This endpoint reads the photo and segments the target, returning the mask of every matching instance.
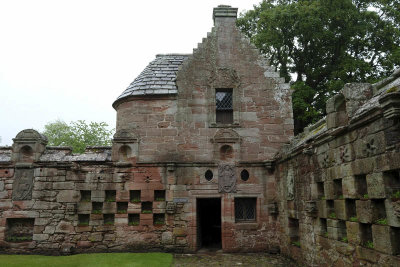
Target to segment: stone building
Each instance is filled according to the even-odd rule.
[[[69,147],[48,147],[46,137],[33,130],[23,130],[16,136],[12,147],[0,148],[0,251],[11,253],[67,253],[101,251],[138,251],[142,250],[193,251],[206,247],[231,252],[279,251],[309,265],[348,265],[363,263],[387,266],[399,264],[400,244],[400,126],[400,70],[379,84],[349,84],[327,103],[327,118],[306,129],[304,133],[294,138],[290,87],[239,31],[235,24],[238,9],[219,5],[213,12],[214,28],[190,55],[174,54],[158,55],[118,98],[113,105],[117,112],[117,125],[112,147],[88,147],[83,155],[74,155]]]

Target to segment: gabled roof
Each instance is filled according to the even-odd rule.
[[[176,79],[176,74],[180,65],[189,57],[189,55],[181,54],[166,54],[164,55],[157,55],[155,60],[153,60],[116,100],[113,105],[115,108],[115,103],[120,100],[131,96],[155,95],[166,94],[177,94],[177,89],[175,81]]]

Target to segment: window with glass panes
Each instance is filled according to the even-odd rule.
[[[234,207],[235,205],[235,218],[236,222],[245,221],[255,221],[256,219],[256,198],[235,198]]]
[[[216,101],[216,123],[227,124],[232,124],[233,122],[233,94],[232,89],[216,89],[216,93],[215,97]]]

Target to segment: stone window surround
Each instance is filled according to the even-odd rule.
[[[240,107],[241,109],[240,101],[240,97],[242,94],[242,90],[239,76],[235,70],[229,67],[219,67],[214,70],[208,80],[208,88],[207,92],[208,106],[208,124],[209,128],[240,128]],[[233,124],[221,124],[216,122],[216,91],[220,89],[232,89],[233,120]]]
[[[238,95],[238,89],[236,88],[213,88],[212,91],[213,91],[212,104],[211,103],[212,108],[210,108],[209,125],[210,128],[240,128],[240,101]],[[232,89],[233,120],[233,124],[229,124],[217,123],[216,120],[216,92],[223,89]]]
[[[259,201],[258,197],[254,196],[244,195],[246,196],[235,195],[235,196],[233,200],[234,213],[233,214],[235,221],[236,224],[245,223],[245,224],[250,223],[257,223],[258,221],[259,216],[258,211],[258,207],[260,203],[258,203]],[[238,219],[236,216],[236,206],[238,202],[235,201],[239,200],[243,200],[241,199],[250,199],[254,200],[254,219]]]

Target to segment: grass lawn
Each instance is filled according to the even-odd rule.
[[[0,266],[5,267],[23,266],[24,267],[61,267],[65,266],[82,267],[97,266],[95,267],[107,266],[126,267],[124,266],[145,267],[151,267],[155,266],[160,267],[167,267],[171,266],[173,258],[172,254],[164,253],[97,253],[95,254],[80,254],[68,256],[51,256],[29,255],[0,255]]]

